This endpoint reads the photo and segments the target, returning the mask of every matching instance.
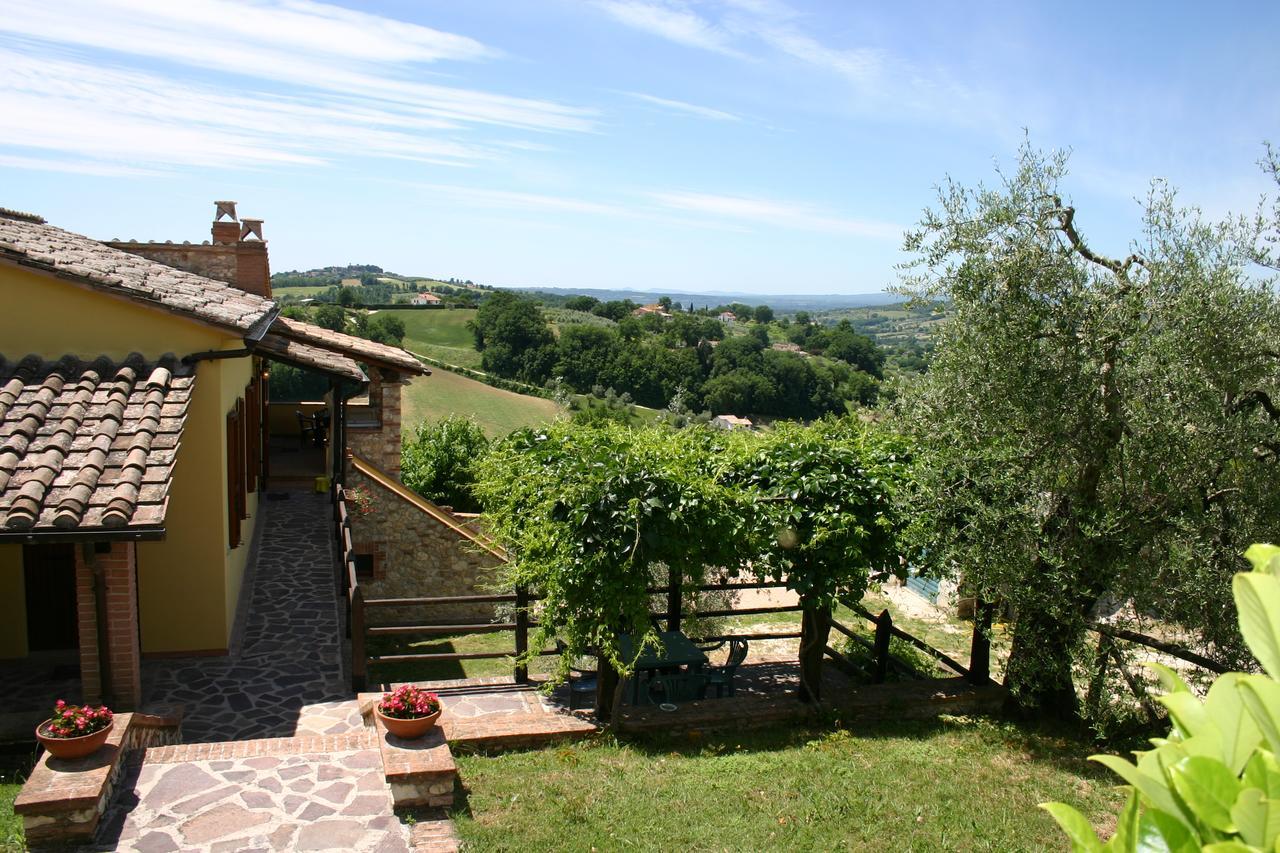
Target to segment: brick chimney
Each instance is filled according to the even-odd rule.
[[[136,241],[110,241],[107,245],[180,269],[225,282],[245,291],[271,298],[269,260],[261,219],[237,219],[236,201],[215,201],[215,215],[211,229],[212,242],[203,244],[183,244]]]

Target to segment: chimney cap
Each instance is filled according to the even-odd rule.
[[[232,221],[237,221],[236,208],[236,201],[215,201],[216,212],[214,222],[218,221],[225,215]]]
[[[240,219],[241,227],[240,240],[244,241],[251,237],[255,237],[260,241],[265,241],[262,231],[263,219],[246,218]]]

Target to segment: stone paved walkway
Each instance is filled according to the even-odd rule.
[[[394,815],[377,746],[368,735],[362,748],[324,752],[181,761],[184,747],[150,750],[144,764],[131,768],[128,793],[117,798],[106,816],[94,850],[127,850],[148,853],[196,849],[213,851],[294,850],[409,851],[410,829]]]
[[[342,704],[351,694],[342,677],[339,611],[333,584],[333,557],[329,523],[331,507],[326,495],[292,492],[265,495],[260,505],[265,516],[255,568],[251,566],[253,588],[243,639],[237,657],[193,658],[147,662],[143,675],[146,704],[178,703],[184,706],[183,739],[187,742],[290,736],[296,733],[334,733],[359,728],[360,722],[354,703]]]

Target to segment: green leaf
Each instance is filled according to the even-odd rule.
[[[1257,853],[1256,849],[1233,840],[1231,841],[1217,842],[1205,845],[1202,849],[1203,853]]]
[[[1166,665],[1154,662],[1146,662],[1142,665],[1155,671],[1160,681],[1161,685],[1167,693],[1188,693],[1192,692],[1180,675],[1174,670]]]
[[[1231,809],[1239,795],[1241,785],[1233,773],[1220,761],[1200,756],[1191,756],[1180,761],[1169,769],[1169,777],[1174,790],[1188,806],[1199,821],[1212,828],[1224,832],[1235,832],[1235,826],[1232,820]]]
[[[1280,832],[1280,800],[1268,799],[1261,790],[1254,788],[1245,788],[1238,797],[1230,813],[1241,836],[1247,843],[1256,847],[1271,848]]]
[[[1040,807],[1050,813],[1071,841],[1074,853],[1103,853],[1103,846],[1085,817],[1076,809],[1066,804],[1058,802],[1040,803]]]
[[[1133,786],[1157,808],[1175,815],[1180,815],[1180,810],[1164,779],[1143,771],[1133,764],[1121,757],[1112,755],[1094,755],[1090,759],[1106,766],[1118,775],[1127,783]]]
[[[1252,564],[1254,571],[1280,575],[1280,546],[1263,543],[1254,543],[1244,553],[1245,558]]]
[[[1268,674],[1275,678],[1280,678],[1280,578],[1270,574],[1238,573],[1233,577],[1233,592],[1239,614],[1240,630],[1248,646]]]
[[[1227,673],[1217,678],[1209,690],[1204,703],[1204,708],[1211,724],[1216,727],[1220,736],[1222,760],[1234,775],[1239,775],[1262,740],[1262,733],[1249,711],[1237,684],[1242,676],[1238,673]]]
[[[1259,727],[1274,752],[1280,752],[1280,684],[1271,678],[1255,675],[1237,677],[1238,690],[1252,718]]]
[[[1203,731],[1211,724],[1202,702],[1194,694],[1177,692],[1158,697],[1158,701],[1168,709],[1172,720],[1179,734],[1186,740]]]
[[[1246,787],[1256,788],[1264,792],[1264,796],[1275,799],[1280,799],[1280,764],[1272,753],[1261,750],[1257,750],[1246,766],[1243,782]]]
[[[1136,790],[1131,789],[1128,799],[1117,820],[1116,830],[1105,846],[1105,850],[1117,853],[1136,853],[1140,834],[1139,829],[1139,819],[1138,796]]]
[[[1139,826],[1138,853],[1200,853],[1200,840],[1181,819],[1159,809],[1149,808],[1141,815]]]

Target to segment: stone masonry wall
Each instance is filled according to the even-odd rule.
[[[106,244],[122,250],[166,265],[231,284],[245,291],[270,298],[269,262],[266,242],[242,241],[228,244],[217,243],[189,244],[130,242],[113,242]]]
[[[376,424],[362,424],[353,422],[348,425],[347,442],[355,453],[369,460],[380,469],[396,479],[400,476],[402,443],[401,430],[401,398],[403,376],[397,372],[371,368],[368,396],[371,410],[380,414],[380,421]]]
[[[400,496],[352,470],[347,488],[363,488],[370,494],[373,511],[364,516],[352,515],[353,547],[380,550],[382,554],[380,576],[361,583],[366,598],[389,598],[486,594],[500,560],[464,536],[451,529]],[[371,609],[367,611],[370,625],[411,622],[418,624],[484,622],[493,619],[495,606],[487,604]]]

